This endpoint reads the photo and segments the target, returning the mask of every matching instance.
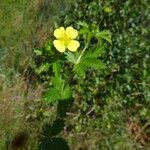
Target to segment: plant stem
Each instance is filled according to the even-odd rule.
[[[58,62],[54,63],[53,64],[53,71],[55,75],[55,76],[59,76],[60,74],[60,63]]]
[[[87,49],[89,45],[88,41],[87,43],[79,56],[76,62],[77,65],[80,61],[86,49]]]

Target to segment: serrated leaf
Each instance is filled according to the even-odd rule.
[[[66,84],[64,87],[62,95],[61,95],[63,100],[65,100],[71,97],[72,93],[71,89],[70,89],[69,85]]]
[[[75,63],[76,59],[76,55],[70,52],[67,52],[66,54],[65,52],[67,60],[73,63]]]
[[[81,76],[83,76],[84,75],[87,68],[82,64],[78,63],[80,64],[76,64],[73,69],[75,72]]]
[[[68,144],[65,139],[61,138],[50,138],[52,139],[46,138],[48,139],[43,139],[43,140],[40,144],[39,149],[42,150],[69,150],[69,148]]]
[[[85,22],[81,22],[80,20],[77,24],[83,27],[88,28],[89,28],[89,25]]]
[[[72,92],[69,86],[67,85],[63,88],[64,87],[60,87],[59,91],[58,88],[59,87],[54,88],[50,88],[43,97],[45,102],[50,103],[57,101],[64,100],[65,100],[71,97],[72,93]],[[61,89],[62,88],[64,89]]]
[[[82,59],[83,59],[87,57],[93,57],[97,58],[97,57],[101,56],[102,53],[104,49],[104,45],[99,45],[93,48],[93,49],[86,52],[85,53]]]
[[[92,68],[97,70],[106,68],[107,67],[103,64],[105,63],[103,63],[99,60],[97,58],[91,57],[87,57],[89,58],[85,58],[81,63],[87,67],[88,68]]]
[[[70,86],[68,84],[67,85],[63,79],[60,78],[62,77],[56,77],[52,79],[53,86],[50,88],[49,89],[44,95],[43,97],[45,102],[50,103],[57,101],[64,100],[65,100],[71,97],[72,96],[72,92]]]
[[[98,40],[100,39],[104,39],[105,40],[111,44],[112,44],[111,38],[111,34],[108,30],[104,30],[102,31],[97,33],[95,36]]]
[[[60,75],[58,76],[56,76],[52,78],[52,82],[56,89],[58,88],[59,90],[60,88],[64,83],[65,82]]]
[[[66,55],[67,60],[73,63],[74,64],[76,64],[77,60],[81,53],[81,50],[80,52],[76,52],[76,53],[69,52],[65,53]]]
[[[59,134],[63,129],[65,125],[65,121],[63,119],[59,118],[55,119],[57,120],[53,120],[55,121],[51,124],[48,123],[44,124],[43,128],[42,126],[42,132],[41,133],[42,137],[49,137],[50,138]]]
[[[51,88],[48,90],[47,91],[44,95],[43,98],[45,102],[50,103],[54,102],[60,99],[60,97],[59,90],[58,90],[55,88]]]
[[[90,68],[97,69],[95,70],[105,69],[106,67],[104,63],[100,60],[98,58],[101,54],[104,47],[103,44],[100,48],[100,46],[97,46],[95,49],[91,50],[87,50],[81,58],[79,62],[79,63],[74,65],[74,71],[80,75],[84,75],[85,71]]]

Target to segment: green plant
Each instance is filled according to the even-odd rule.
[[[24,106],[19,100],[15,108],[15,104],[10,99],[19,99],[24,100],[28,99],[30,102],[25,105],[25,109],[30,110],[25,113],[29,125],[32,131],[32,137],[27,149],[37,149],[37,136],[39,129],[43,123],[50,119],[47,124],[42,128],[40,139],[40,147],[46,149],[50,146],[54,148],[58,143],[64,145],[68,148],[67,144],[73,149],[103,150],[110,149],[121,149],[125,150],[130,149],[149,149],[148,138],[144,141],[136,140],[136,137],[149,136],[149,125],[150,113],[149,111],[150,87],[149,83],[150,79],[150,61],[148,37],[149,33],[148,25],[149,9],[148,0],[80,0],[74,1],[68,0],[74,5],[70,5],[66,13],[66,4],[69,5],[66,0],[62,4],[60,0],[26,1],[17,1],[7,0],[0,3],[0,30],[1,34],[0,39],[0,80],[1,110],[1,118],[6,119],[6,123],[1,121],[2,130],[0,144],[1,150],[5,146],[4,142],[6,131],[9,136],[16,127],[16,120],[19,122],[17,115],[24,114]],[[54,24],[57,26],[64,26],[66,27],[71,25],[79,31],[79,38],[80,46],[79,50],[74,53],[68,51],[62,54],[56,51],[53,45],[52,34]],[[31,82],[26,89],[26,84],[22,83],[22,75],[20,80],[20,73],[24,72],[31,77],[30,82],[35,76],[34,71],[30,68],[26,71],[28,64],[32,66],[30,59],[33,55],[32,54],[33,47],[36,55],[34,55],[36,79],[38,80],[37,85],[44,82],[45,88],[43,99],[45,103],[39,103],[40,96],[39,89],[36,92],[30,88]],[[143,132],[137,136],[136,133],[142,128]],[[9,118],[16,118],[12,123],[7,117],[7,113]],[[57,114],[53,109],[58,103]],[[51,117],[52,113],[56,116],[51,123]],[[50,134],[54,127],[57,134]],[[112,35],[112,43],[110,46],[110,35],[110,31]],[[15,110],[15,114],[9,113],[11,109]],[[96,36],[96,31],[100,32],[99,35],[100,39]],[[67,104],[74,100],[73,106]],[[133,129],[127,125],[134,124]],[[23,112],[19,113],[18,105]],[[103,43],[102,38],[109,42]],[[52,23],[55,19],[58,23]],[[51,39],[43,45],[47,39]],[[135,133],[129,133],[137,129]],[[19,124],[23,125],[21,120]],[[12,105],[8,106],[11,101]],[[35,93],[36,97],[32,97]],[[42,87],[41,92],[44,92]],[[31,102],[31,99],[36,100]]]
[[[44,63],[42,60],[40,65],[35,70],[37,74],[41,74],[45,72],[51,72],[50,81],[51,86],[50,87],[46,92],[44,95],[44,100],[48,103],[54,102],[55,101],[64,100],[69,98],[72,97],[72,91],[70,86],[68,85],[71,84],[63,79],[63,69],[61,68],[62,64],[71,62],[72,64],[73,72],[72,77],[76,74],[80,76],[84,75],[89,68],[91,68],[97,70],[106,69],[106,65],[97,57],[100,57],[105,46],[105,41],[107,41],[111,44],[111,33],[106,30],[101,32],[95,23],[90,26],[84,22],[79,22],[79,23],[81,30],[79,30],[79,35],[82,35],[84,40],[83,39],[80,43],[81,47],[77,52],[73,52],[67,51],[62,54],[58,53],[52,43],[52,41],[50,41],[46,44],[44,48],[39,49],[35,49],[34,51],[39,59],[44,60]],[[80,41],[81,37],[79,40]]]
[[[112,36],[112,46],[108,46],[105,52],[102,56],[102,60],[107,64],[108,68],[108,72],[102,75],[98,74],[94,76],[97,77],[100,75],[104,82],[108,83],[106,87],[107,94],[106,95],[110,93],[110,90],[113,90],[123,96],[122,102],[126,105],[132,106],[137,102],[144,101],[145,103],[149,103],[148,91],[149,87],[149,64],[149,48],[147,40],[148,30],[147,22],[148,18],[149,7],[147,7],[148,2],[147,0],[143,1],[139,1],[129,0],[128,1],[110,0],[111,1],[104,0],[88,1],[80,0],[73,5],[67,13],[67,15],[62,15],[62,19],[59,20],[59,24],[64,24],[67,26],[73,24],[78,27],[77,21],[91,22],[95,22],[102,30],[107,29],[111,30]]]
[[[77,37],[73,35],[77,33],[77,30],[75,30],[71,27],[67,28],[65,32],[63,27],[59,28],[54,31],[54,35],[59,38],[53,42],[54,46],[53,47],[52,41],[49,41],[44,48],[39,49],[35,49],[36,56],[44,60],[39,67],[37,67],[35,71],[37,74],[41,74],[44,72],[52,72],[49,79],[50,86],[46,91],[43,97],[44,102],[48,103],[58,102],[57,116],[53,124],[48,124],[43,128],[42,133],[43,136],[40,136],[40,149],[46,149],[50,148],[57,149],[61,149],[65,150],[69,149],[65,140],[61,138],[55,137],[58,134],[63,130],[64,125],[64,120],[65,114],[68,108],[72,108],[70,106],[64,107],[70,99],[73,99],[73,87],[71,87],[70,82],[63,78],[64,70],[61,66],[66,63],[71,66],[72,70],[72,77],[76,75],[81,77],[85,75],[88,69],[92,68],[99,71],[106,68],[105,64],[99,59],[105,46],[105,41],[111,42],[111,33],[106,30],[101,32],[95,23],[90,26],[84,22],[79,22],[80,27],[79,34],[83,36],[83,40],[82,39],[80,43],[81,47],[79,51],[76,51],[79,45],[76,40],[69,39],[69,36]],[[65,52],[65,45],[70,51]],[[57,48],[61,53],[61,54],[56,51]],[[73,41],[75,43],[73,44],[69,46]],[[68,33],[64,33],[68,30]],[[75,51],[77,52],[69,52],[71,51]],[[79,42],[80,40],[81,38],[79,38]]]
[[[102,30],[106,29],[110,29],[112,36],[112,45],[106,46],[105,51],[106,52],[101,55],[101,59],[106,63],[107,67],[104,72],[99,72],[91,70],[88,70],[83,79],[82,77],[77,84],[76,76],[72,79],[74,88],[76,91],[75,95],[76,103],[75,101],[76,108],[73,112],[78,115],[83,117],[81,121],[77,120],[76,123],[80,130],[78,132],[79,134],[85,131],[83,128],[88,128],[92,123],[88,127],[88,123],[92,117],[95,117],[95,122],[101,121],[94,126],[90,133],[91,135],[96,129],[94,128],[103,125],[102,130],[106,131],[99,137],[104,136],[108,131],[104,127],[107,123],[108,119],[108,125],[111,121],[111,125],[116,125],[116,128],[110,128],[111,133],[106,135],[106,140],[111,141],[111,137],[113,133],[121,132],[121,128],[125,128],[126,125],[130,119],[132,120],[132,117],[138,118],[140,120],[146,120],[143,122],[148,122],[147,115],[141,117],[135,114],[139,114],[137,106],[141,105],[142,108],[146,108],[150,104],[149,97],[150,90],[149,81],[149,69],[150,71],[148,36],[149,29],[148,28],[149,9],[147,0],[142,1],[142,0],[137,1],[133,0],[122,1],[118,0],[97,0],[93,1],[87,0],[78,0],[70,9],[65,15],[62,15],[62,19],[59,18],[59,24],[68,26],[69,24],[73,25],[77,28],[79,27],[78,22],[82,21],[88,23],[95,22]],[[114,115],[114,110],[108,108],[111,101],[114,101],[114,93],[116,93],[119,105],[120,105],[122,109],[116,108],[116,114]],[[128,131],[125,131],[124,135],[121,137],[122,142],[127,146],[132,145],[132,139],[129,140],[129,143],[124,143],[124,139],[123,136],[126,134],[128,138]],[[129,114],[125,115],[120,118],[116,115],[124,112],[129,111]],[[105,149],[106,149],[104,142],[99,141],[99,145]],[[121,125],[122,124],[116,122],[116,120],[120,121],[125,120],[125,124]],[[111,149],[115,144],[110,142],[109,149]],[[100,116],[99,116],[103,111],[102,117],[106,118],[102,121]],[[85,116],[90,113],[89,121]],[[120,149],[119,147],[119,143],[116,144],[116,149]],[[134,149],[138,149],[136,146],[138,142],[134,144]],[[107,99],[111,99],[108,104]],[[129,120],[126,120],[126,116],[129,119]]]

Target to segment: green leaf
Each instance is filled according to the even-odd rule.
[[[41,134],[46,137],[47,136],[48,137],[52,137],[58,135],[63,129],[65,125],[65,121],[63,119],[59,118],[57,118],[57,120],[56,118],[52,124],[47,123],[43,125],[45,126],[42,127],[42,133]]]
[[[43,140],[40,144],[39,149],[42,150],[69,150],[69,148],[68,144],[65,139],[61,138],[55,138],[55,137],[50,139],[48,138],[43,139]]]
[[[58,137],[61,132],[62,131],[63,131],[65,124],[65,120],[62,118],[58,118],[58,117],[52,122],[54,123],[45,123],[43,127],[42,126],[42,131],[40,136],[40,140],[39,149],[44,150],[69,150],[69,148],[68,143],[64,140],[66,139],[60,138]]]
[[[92,69],[99,70],[107,68],[106,67],[106,66],[102,61],[97,59],[97,58],[92,57],[89,57],[85,58],[86,59],[80,61],[80,63],[74,66],[74,71],[80,75],[82,75],[80,76],[84,75],[85,71],[90,68],[94,68]]]
[[[63,99],[64,100],[65,100],[71,97],[72,95],[71,89],[69,85],[67,84],[65,84],[62,95],[61,95]]]
[[[88,68],[92,68],[97,70],[106,68],[105,64],[101,61],[94,57],[89,57],[85,58],[83,61],[82,59],[82,63],[81,61],[82,65],[86,66]]]
[[[89,35],[90,32],[88,28],[83,28],[79,30],[79,34],[83,35],[81,34],[87,34],[88,33]]]
[[[59,76],[61,71],[60,67],[60,63],[59,62],[53,63],[52,67],[53,65],[53,71],[55,75],[55,77],[58,77]],[[59,80],[58,78],[57,80]]]
[[[86,70],[90,68],[92,68],[96,70],[105,69],[106,67],[106,65],[100,60],[97,58],[102,54],[103,48],[104,50],[104,45],[97,45],[94,49],[90,50],[88,50],[84,53],[79,62],[79,63],[74,65],[74,71],[80,75],[83,76]]]
[[[50,40],[49,41],[48,40],[44,46],[45,47],[47,51],[51,51],[52,50],[53,42],[54,41]]]
[[[81,53],[81,51],[79,52],[74,53],[70,52],[66,52],[66,54],[65,52],[67,60],[73,63],[74,64],[76,64],[77,60]]]
[[[56,102],[54,101],[59,100],[61,95],[60,96],[60,91],[55,88],[50,88],[50,90],[49,88],[43,97],[45,102],[49,103]]]
[[[34,71],[38,74],[42,74],[41,73],[49,70],[50,66],[50,64],[48,63],[44,63],[46,64],[41,64],[41,66]]]
[[[102,53],[104,49],[104,43],[103,45],[97,44],[99,45],[96,45],[93,49],[86,51],[82,59],[86,58],[87,57],[96,57],[96,58],[101,56]]]
[[[80,63],[75,65],[74,66],[73,70],[78,74],[81,76],[84,76],[85,72],[87,69],[87,67]]]
[[[79,21],[78,24],[79,25],[85,28],[89,28],[89,26],[86,22],[82,21],[84,22]]]
[[[67,60],[73,63],[77,62],[76,61],[76,55],[71,52],[70,53],[69,51],[65,53],[66,55]]]
[[[111,13],[112,12],[112,8],[110,6],[106,6],[103,8],[105,13]]]
[[[72,92],[70,86],[67,84],[65,82],[59,75],[58,77],[54,77],[52,81],[53,85],[50,89],[49,87],[49,90],[45,93],[43,97],[45,102],[50,103],[57,101],[64,100],[65,100],[71,97],[72,96]]]
[[[97,33],[95,36],[98,40],[104,39],[105,40],[111,44],[112,44],[111,38],[111,34],[108,30],[104,30],[102,31]]]

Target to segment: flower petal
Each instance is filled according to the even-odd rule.
[[[77,50],[80,45],[80,43],[79,42],[75,40],[71,40],[69,44],[67,46],[68,49],[73,52],[77,51]]]
[[[58,51],[62,53],[63,52],[66,50],[66,46],[63,44],[61,40],[54,40],[53,43],[55,47]]]
[[[77,37],[78,33],[79,32],[72,27],[67,27],[66,30],[66,34],[69,38],[74,39]]]
[[[65,31],[64,27],[60,27],[60,28],[54,30],[54,35],[57,39],[61,38],[65,35]]]

